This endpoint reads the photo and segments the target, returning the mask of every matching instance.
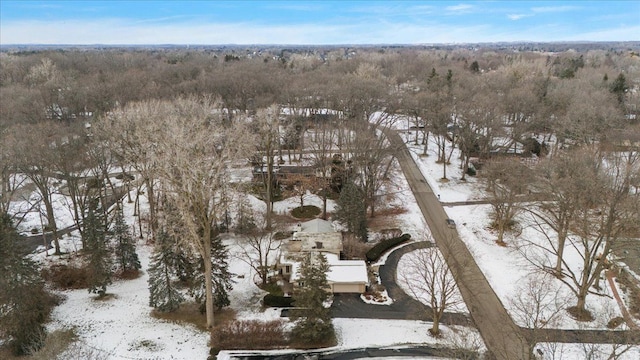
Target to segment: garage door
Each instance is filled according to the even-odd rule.
[[[363,293],[365,289],[365,288],[364,284],[333,284],[332,287],[333,293]]]

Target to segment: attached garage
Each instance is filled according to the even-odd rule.
[[[366,288],[366,284],[358,283],[351,284],[337,283],[333,283],[335,284],[331,284],[331,289],[333,294],[340,293],[357,293],[361,294],[365,292]]]
[[[333,293],[364,293],[368,282],[366,263],[361,260],[339,260],[338,256],[331,254],[326,254],[327,260],[329,264],[329,270],[327,274],[327,279]]]

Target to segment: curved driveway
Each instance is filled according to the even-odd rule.
[[[396,283],[396,273],[398,261],[406,253],[419,249],[434,246],[429,242],[415,242],[394,250],[387,258],[385,265],[379,267],[379,276],[393,302],[391,305],[377,305],[364,303],[358,294],[336,294],[331,308],[332,318],[365,318],[388,319],[417,320],[432,321],[431,311],[429,307],[407,295]],[[468,317],[463,314],[455,313],[445,313],[441,320],[443,324],[452,324],[470,326],[472,324]]]

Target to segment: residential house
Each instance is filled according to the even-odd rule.
[[[329,265],[327,276],[329,287],[328,291],[335,293],[364,293],[368,284],[368,277],[366,263],[362,260],[341,260],[342,244],[342,233],[336,232],[327,220],[315,219],[295,226],[293,237],[283,248],[278,264],[279,273],[287,282],[292,284],[294,290],[300,280],[300,274],[299,270],[303,256],[322,254],[326,257]]]

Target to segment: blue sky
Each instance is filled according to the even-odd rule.
[[[0,44],[275,44],[418,44],[517,41],[617,41],[640,40],[640,0],[617,1],[359,1],[150,1],[91,1],[46,1],[0,0]]]

